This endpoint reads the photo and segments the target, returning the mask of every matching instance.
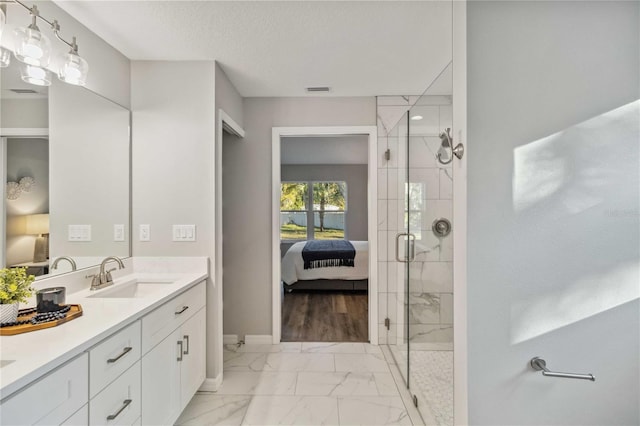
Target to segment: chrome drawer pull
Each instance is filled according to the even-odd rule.
[[[179,311],[174,313],[176,315],[182,314],[184,312],[190,307],[188,306],[183,306],[182,310]]]
[[[189,354],[189,337],[188,335],[184,335],[183,337],[185,342],[186,342],[186,348],[183,353],[184,354],[186,355]]]
[[[179,353],[177,359],[177,361],[182,361],[183,359],[183,343],[181,340],[176,342],[179,347]]]
[[[125,355],[132,350],[132,347],[125,347],[122,352],[121,354],[114,358],[109,359],[108,358],[107,363],[114,363],[116,362]]]
[[[114,414],[107,416],[107,420],[113,420],[127,407],[132,403],[132,400],[131,399],[127,399],[123,401],[123,406]]]

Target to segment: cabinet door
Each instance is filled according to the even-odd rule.
[[[202,384],[206,377],[206,308],[202,308],[199,312],[183,324],[181,329],[183,342],[183,359],[181,367],[181,410],[185,407]]]
[[[179,328],[163,340],[142,358],[142,425],[170,425],[179,416],[181,408],[180,389],[180,362],[178,358],[183,357],[178,342],[182,342],[181,330]]]

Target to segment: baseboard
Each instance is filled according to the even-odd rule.
[[[206,378],[204,382],[202,384],[199,389],[199,391],[210,392],[216,392],[220,387],[222,383],[223,377],[222,373],[221,373],[215,378]]]
[[[271,335],[245,335],[245,344],[272,344],[272,339],[273,339]]]
[[[223,344],[237,344],[239,340],[238,337],[239,336],[234,334],[232,335],[223,335]]]

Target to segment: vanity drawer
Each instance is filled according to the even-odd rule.
[[[146,353],[204,306],[206,302],[206,287],[204,281],[195,286],[166,303],[142,318],[142,354]]]
[[[141,364],[139,359],[135,364],[108,386],[89,402],[89,425],[132,425],[141,415]]]
[[[141,358],[141,326],[140,321],[137,321],[104,340],[89,351],[89,369],[90,373],[89,378],[90,398],[92,398],[106,386]]]
[[[0,425],[43,425],[60,424],[68,418],[85,404],[88,400],[88,355],[84,353],[66,364],[54,370],[49,374],[31,384],[17,394],[2,402],[0,408]]]

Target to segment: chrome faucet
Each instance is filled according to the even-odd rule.
[[[52,264],[50,268],[53,269],[57,269],[58,265],[58,264],[61,260],[65,260],[69,262],[73,271],[77,271],[77,265],[75,261],[70,257],[66,256],[61,256],[57,258],[56,258]]]
[[[113,280],[111,274],[112,270],[113,271],[117,269],[115,268],[105,271],[105,266],[108,262],[115,261],[118,265],[118,269],[122,269],[125,267],[121,259],[116,256],[109,256],[102,261],[100,265],[100,270],[98,274],[87,276],[92,278],[92,281],[90,289],[93,290],[97,290],[109,286],[113,284]]]

